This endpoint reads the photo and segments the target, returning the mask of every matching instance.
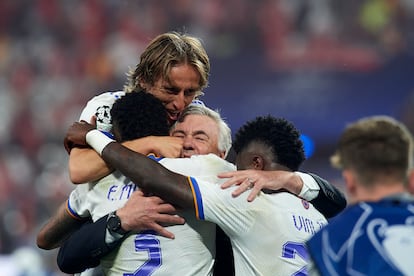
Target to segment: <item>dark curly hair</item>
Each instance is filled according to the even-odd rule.
[[[303,144],[300,138],[300,134],[293,124],[283,118],[276,118],[269,115],[257,117],[253,120],[249,121],[242,126],[235,135],[233,146],[236,153],[237,154],[244,150],[253,142],[258,142],[263,143],[271,148],[273,155],[273,162],[283,165],[294,171],[296,171],[305,159]]]
[[[115,102],[111,110],[111,115],[114,128],[117,128],[120,135],[120,142],[131,140],[151,135],[158,136],[165,136],[169,134],[169,128],[166,111],[160,100],[156,98],[151,94],[147,93],[127,93]]]

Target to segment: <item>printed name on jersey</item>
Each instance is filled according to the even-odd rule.
[[[325,224],[323,221],[316,221],[314,220],[301,215],[292,214],[292,220],[295,228],[299,231],[300,231],[312,234],[312,235],[321,229]]]
[[[132,193],[138,189],[138,186],[132,182],[127,183],[129,184],[114,185],[110,186],[107,192],[107,198],[109,201],[124,200],[128,199],[131,195]]]

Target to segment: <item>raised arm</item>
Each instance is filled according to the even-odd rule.
[[[79,184],[88,182],[95,181],[109,174],[113,171],[113,168],[106,163],[94,150],[88,147],[75,147],[70,150],[69,167],[69,173],[71,181],[75,184]],[[162,136],[150,136],[125,142],[122,144],[124,145],[132,150],[146,155],[152,153],[165,157],[178,157],[181,151],[183,142],[180,138],[168,136],[160,137]]]
[[[70,180],[75,184],[80,184],[95,181],[111,173],[114,170],[108,166],[105,162],[93,149],[89,148],[81,148],[75,147],[70,151],[69,162],[69,172]]]

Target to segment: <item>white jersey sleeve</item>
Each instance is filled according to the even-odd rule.
[[[75,189],[70,193],[66,208],[67,211],[73,218],[78,219],[85,219],[90,217],[91,215],[89,211],[90,207],[87,198],[89,190],[89,185],[90,184],[86,183],[85,184],[81,184],[77,185]]]
[[[96,96],[89,100],[86,106],[81,113],[80,119],[78,120],[83,120],[90,123],[92,117],[95,116],[97,117],[97,129],[111,134],[112,126],[112,122],[111,118],[110,111],[115,101],[126,94],[124,91],[118,91],[116,92],[106,92]]]

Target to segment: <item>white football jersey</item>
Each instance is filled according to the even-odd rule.
[[[186,220],[186,224],[170,226],[167,229],[176,235],[174,240],[162,237],[150,231],[146,231],[136,234],[130,234],[123,242],[119,248],[113,251],[101,260],[101,265],[106,275],[150,275],[154,276],[165,275],[212,275],[212,270],[215,254],[215,224],[205,221],[197,220],[193,211],[180,213]],[[117,171],[101,179],[96,183],[78,185],[76,189],[70,195],[68,206],[71,213],[76,216],[83,217],[92,216],[94,221],[106,214],[123,206],[133,191],[139,188],[139,182],[137,186]],[[175,159],[161,159],[159,162],[170,170],[186,175],[194,175],[207,182],[215,184],[218,180],[216,175],[221,172],[235,170],[234,164],[226,162],[214,154]]]
[[[327,222],[324,216],[320,213],[308,202],[286,192],[268,194],[262,193],[252,202],[247,202],[248,191],[234,199],[230,194],[235,187],[224,190],[220,188],[220,183],[213,184],[197,178],[191,178],[191,183],[195,196],[196,212],[199,219],[216,223],[231,238],[235,262],[236,275],[307,275],[299,272],[305,272],[307,263],[307,254],[303,243],[307,240]]]

